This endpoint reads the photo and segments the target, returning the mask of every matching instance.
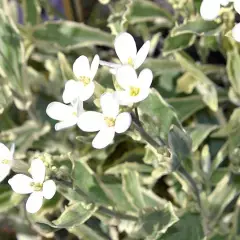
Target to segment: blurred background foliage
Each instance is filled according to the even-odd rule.
[[[13,141],[16,145],[15,157],[20,165],[13,169],[17,172],[27,171],[27,163],[37,155],[48,160],[59,177],[68,179],[72,176],[76,189],[72,190],[59,182],[58,193],[53,199],[47,202],[39,214],[29,215],[24,210],[24,198],[11,191],[6,179],[0,186],[0,239],[52,239],[121,240],[141,239],[152,240],[203,240],[240,239],[240,203],[239,198],[240,148],[240,64],[239,45],[232,40],[229,33],[237,19],[231,7],[225,8],[218,19],[212,22],[203,21],[199,14],[200,0],[98,0],[0,0],[0,141],[10,145]],[[143,67],[148,67],[153,71],[154,77],[151,94],[138,108],[140,120],[146,132],[158,142],[163,139],[169,148],[171,156],[164,147],[159,152],[145,141],[133,125],[127,135],[116,136],[115,143],[103,150],[93,149],[91,145],[92,135],[87,135],[74,128],[59,132],[54,131],[54,121],[46,116],[46,107],[51,101],[60,100],[64,84],[72,75],[72,63],[80,55],[91,57],[98,53],[102,60],[117,62],[113,46],[114,36],[123,31],[129,31],[135,38],[138,48],[147,40],[152,40],[150,53]],[[113,88],[113,78],[106,67],[100,67],[96,79],[98,83],[95,98],[99,98],[104,89]],[[93,109],[96,102],[93,97],[86,104],[86,109]],[[81,189],[86,196],[80,196],[77,189]],[[116,211],[114,216],[110,210]]]

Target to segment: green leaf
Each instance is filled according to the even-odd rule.
[[[119,164],[108,169],[105,173],[106,174],[118,174],[124,172],[125,170],[129,170],[136,171],[140,173],[151,173],[152,171],[152,167],[148,166],[144,164],[142,164],[135,162],[126,162],[122,164]]]
[[[197,67],[195,63],[191,62],[187,57],[182,54],[178,53],[174,53],[177,60],[181,65],[185,71],[189,73],[194,77],[195,77],[198,82],[196,86],[197,89],[206,105],[213,111],[217,111],[218,107],[218,100],[217,91],[212,81]]]
[[[75,77],[71,67],[67,59],[63,53],[59,52],[58,53],[58,58],[61,71],[63,79],[67,80],[74,79]]]
[[[75,162],[75,165],[73,173],[74,184],[78,186],[90,199],[97,203],[103,204],[106,205],[111,205],[112,203],[109,199],[106,194],[102,188],[99,184],[90,168],[84,163],[80,161],[76,161],[78,162]]]
[[[147,58],[146,60],[141,67],[141,69],[148,68],[150,68],[155,76],[157,76],[170,73],[176,73],[176,74],[182,71],[180,64],[177,61],[168,59],[161,59]]]
[[[231,179],[226,175],[217,185],[213,191],[208,197],[209,207],[209,218],[211,222],[217,222],[230,202],[238,195],[238,192],[235,186],[231,183]]]
[[[238,108],[236,108],[232,114],[229,121],[227,125],[227,133],[229,137],[229,151],[230,153],[234,151],[234,149],[240,146],[240,130],[239,123],[240,113],[240,109]]]
[[[39,23],[40,21],[40,17],[41,9],[40,5],[39,0],[30,0],[32,1],[27,0],[23,0],[23,7],[24,15],[25,25],[26,23],[28,24],[35,25]]]
[[[10,209],[19,205],[23,199],[24,197],[24,195],[22,195],[14,193],[9,185],[1,184],[0,187],[0,213],[6,212],[9,213]]]
[[[36,26],[32,31],[32,36],[34,39],[36,45],[40,48],[45,49],[49,49],[49,51],[64,51],[64,52],[84,47],[90,47],[94,45],[98,45],[103,46],[112,47],[114,38],[108,33],[102,31],[96,28],[90,27],[80,23],[66,21],[50,22],[50,21],[43,24]]]
[[[106,187],[109,198],[114,202],[117,207],[118,210],[121,211],[128,211],[135,212],[136,210],[129,202],[124,192],[123,191],[121,181],[116,178],[110,175],[106,176],[105,176],[103,180],[104,180],[104,184]]]
[[[72,233],[78,237],[79,238],[86,240],[108,240],[110,239],[102,234],[101,234],[96,231],[95,231],[93,227],[90,227],[84,224],[80,224],[82,225],[75,226],[68,229],[68,231]]]
[[[202,100],[201,97],[197,96],[191,96],[187,97],[183,97],[173,98],[168,99],[169,104],[171,104],[176,110],[178,116],[181,121],[182,122],[189,118],[191,116],[198,111],[205,107],[205,105]]]
[[[0,54],[0,74],[3,78],[7,79],[9,85],[13,93],[15,103],[19,109],[24,109],[26,110],[29,106],[31,101],[28,83],[28,79],[24,79],[23,72],[23,63],[22,65],[23,57],[23,51],[22,44],[19,31],[18,30],[10,18],[4,14],[1,8],[0,11],[0,47],[1,45]]]
[[[66,207],[64,211],[59,218],[53,221],[54,224],[59,228],[65,228],[72,227],[76,225],[82,224],[86,221],[94,214],[97,209],[97,207],[92,204],[87,204],[83,202],[79,202],[67,207]]]
[[[133,207],[137,209],[141,209],[145,207],[144,199],[142,194],[141,191],[141,187],[140,183],[139,174],[135,171],[133,171],[125,170],[123,174],[122,173],[123,186],[122,184],[123,190],[129,202]]]
[[[192,146],[192,150],[194,153],[208,136],[211,132],[218,128],[218,126],[216,125],[202,124],[197,124],[192,130],[188,130],[190,131],[190,135],[192,139],[193,144]]]
[[[163,209],[148,210],[142,213],[144,214],[140,215],[139,224],[141,227],[141,231],[146,238],[144,239],[154,240],[159,238],[164,233],[179,220],[177,216],[175,215],[172,204],[168,203]]]
[[[219,31],[220,24],[214,21],[206,21],[201,18],[199,18],[192,21],[188,21],[185,23],[174,28],[173,31],[173,35],[176,35],[186,33],[191,33],[199,35],[213,35],[218,29]]]
[[[228,79],[229,79],[232,86],[232,88],[239,96],[240,94],[240,73],[239,69],[240,63],[240,57],[237,50],[235,49],[233,50],[228,52],[227,57],[227,69]]]
[[[153,135],[158,137],[162,135],[166,136],[172,123],[177,121],[177,116],[173,109],[161,96],[155,89],[151,89],[151,91],[147,99],[141,102],[139,106],[140,111],[143,116],[142,115],[143,120],[145,115],[147,115],[147,119],[143,122],[150,135]]]
[[[163,50],[165,54],[167,54],[179,51],[185,49],[189,47],[194,43],[196,38],[195,35],[194,35],[190,33],[185,33],[187,34],[183,34],[175,36],[170,36],[166,38],[164,42],[164,46]]]
[[[168,141],[170,148],[176,155],[180,161],[183,160],[191,154],[192,143],[191,139],[187,133],[183,130],[174,125],[173,125],[169,132],[168,137]]]
[[[185,213],[176,224],[168,230],[166,234],[165,234],[160,238],[158,240],[184,240],[202,240],[204,236],[201,223],[201,218],[198,214]]]
[[[14,142],[18,148],[18,152],[24,154],[27,149],[36,141],[42,136],[49,132],[50,130],[50,126],[47,122],[45,125],[41,125],[34,121],[30,120],[29,120],[25,122],[25,123],[18,127],[4,131],[3,130],[0,134],[0,138],[2,138],[5,136],[10,136],[12,142]]]
[[[173,24],[173,19],[170,13],[169,13],[164,9],[160,7],[156,4],[152,2],[141,0],[134,0],[132,5],[131,8],[131,12],[129,18],[130,23],[133,24],[141,22],[146,22],[159,20],[157,21],[170,28]]]
[[[188,94],[192,93],[197,84],[197,82],[196,78],[191,75],[191,74],[187,72],[188,73],[183,74],[177,81],[177,90],[176,88],[177,93],[183,93],[181,92]]]
[[[12,93],[8,85],[5,84],[5,85],[0,86],[0,114],[2,114],[5,108],[11,104],[13,100],[12,95]]]

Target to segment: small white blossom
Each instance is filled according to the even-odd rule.
[[[239,0],[235,0],[234,3],[234,7],[236,11],[236,13],[237,11],[239,15],[240,13],[240,1]]]
[[[36,213],[41,207],[43,203],[43,198],[50,199],[55,195],[56,191],[56,186],[54,181],[53,180],[49,180],[45,181],[45,175],[46,169],[44,164],[42,160],[38,159],[34,159],[31,164],[30,172],[32,176],[32,178],[23,174],[17,174],[8,181],[8,182],[12,188],[16,193],[23,194],[30,194],[30,195],[26,203],[26,210],[31,213]]]
[[[83,102],[78,99],[75,99],[72,104],[68,105],[58,102],[53,102],[48,105],[46,111],[47,115],[53,119],[60,121],[61,122],[56,123],[55,128],[56,131],[71,127],[77,124],[78,119],[80,115],[84,112],[83,106]]]
[[[79,118],[78,125],[81,130],[88,132],[94,132],[99,131],[92,143],[93,147],[99,149],[103,148],[110,144],[114,140],[115,133],[122,133],[126,131],[130,127],[131,123],[131,115],[127,112],[119,113],[119,105],[117,100],[112,93],[106,93],[101,96],[100,100],[100,104],[102,109],[102,113],[97,112],[93,111],[88,111],[82,114]]]
[[[120,60],[123,65],[129,64],[130,65],[136,69],[142,65],[142,64],[145,60],[149,52],[150,46],[150,41],[146,41],[143,45],[138,52],[134,38],[129,33],[125,32],[120,34],[116,37],[114,44],[116,53],[118,56]]]
[[[151,82],[152,84],[153,75],[151,70],[149,69],[143,69],[140,73],[138,77],[135,71],[132,67],[131,67],[127,65],[123,66],[117,70],[116,79],[118,83],[124,90],[122,91],[116,91],[116,96],[118,100],[121,105],[128,105],[139,102],[147,98],[149,94],[150,88]]]
[[[100,60],[98,55],[95,55],[95,56],[91,64],[91,68],[89,61],[87,57],[83,55],[76,59],[76,60],[73,65],[73,73],[75,74],[77,81],[73,80],[70,80],[66,82],[65,87],[63,94],[63,99],[64,103],[70,103],[79,97],[80,101],[85,101],[87,100],[93,95],[95,87],[93,80],[97,72],[99,66],[99,62]]]
[[[219,0],[203,0],[200,9],[200,13],[203,19],[209,21],[211,21],[217,18],[219,14],[221,6]]]
[[[235,41],[240,42],[240,23],[236,24],[232,30],[232,37],[233,37]]]
[[[10,172],[11,169],[13,164],[13,154],[14,150],[10,150],[2,143],[0,143],[0,182],[4,180]]]

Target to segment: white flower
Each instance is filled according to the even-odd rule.
[[[0,182],[3,181],[10,172],[11,168],[13,164],[13,154],[14,150],[11,150],[11,151],[2,143],[0,143]]]
[[[235,41],[240,42],[240,23],[236,24],[232,30],[232,37],[233,37]]]
[[[17,174],[8,181],[12,188],[16,193],[23,194],[30,194],[30,195],[26,203],[26,208],[28,212],[33,213],[37,212],[41,207],[43,203],[43,198],[50,199],[55,195],[56,190],[56,186],[54,181],[53,180],[49,180],[45,181],[45,175],[46,169],[44,164],[42,160],[38,159],[34,159],[31,164],[30,172],[32,176],[32,178],[23,174]]]
[[[240,15],[240,1],[239,0],[235,0],[234,3],[234,7],[237,13],[238,12]]]
[[[103,148],[110,144],[114,140],[115,133],[122,133],[126,131],[130,127],[131,123],[131,115],[127,112],[119,113],[119,105],[116,98],[115,99],[114,94],[106,93],[101,96],[100,100],[100,104],[102,109],[102,113],[97,112],[93,111],[89,111],[82,114],[79,118],[78,125],[81,130],[88,132],[92,132],[99,131],[92,143],[93,147],[99,149]]]
[[[78,97],[81,101],[85,101],[87,100],[93,95],[95,86],[93,80],[97,72],[99,66],[99,62],[100,60],[98,55],[95,55],[90,67],[89,61],[87,57],[83,55],[76,59],[76,60],[73,65],[73,71],[77,79],[77,81],[73,80],[70,80],[66,82],[65,87],[63,94],[63,99],[64,103],[70,103]]]
[[[200,13],[203,19],[209,21],[213,20],[217,18],[219,14],[221,6],[220,5],[220,1],[218,0],[203,0],[200,9]]]
[[[124,90],[122,91],[117,91],[116,94],[118,100],[121,105],[128,105],[139,102],[147,98],[149,94],[150,88],[151,82],[152,84],[153,75],[151,70],[149,69],[143,69],[140,73],[138,78],[135,70],[131,67],[127,65],[126,65],[124,66],[123,66],[117,70],[116,79],[118,83]]]
[[[150,46],[150,41],[145,42],[138,52],[137,53],[137,49],[136,44],[134,39],[129,33],[125,32],[120,34],[116,37],[114,44],[116,53],[118,56],[120,60],[123,65],[129,64],[130,65],[136,69],[142,65],[142,64],[145,60],[149,52]]]
[[[46,111],[47,115],[53,119],[60,121],[60,122],[55,125],[55,129],[56,131],[71,127],[72,126],[76,125],[79,117],[84,111],[83,106],[83,102],[78,99],[75,99],[73,103],[71,105],[67,105],[59,102],[53,102],[48,105]]]

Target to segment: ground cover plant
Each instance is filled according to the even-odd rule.
[[[240,25],[239,21],[240,1],[218,0],[102,0],[96,1],[0,0],[0,9],[0,239],[32,239],[135,240],[240,240],[240,108]]]

